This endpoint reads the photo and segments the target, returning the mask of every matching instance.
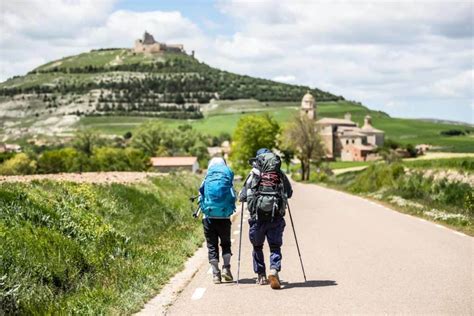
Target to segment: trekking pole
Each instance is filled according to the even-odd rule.
[[[241,216],[240,224],[239,245],[238,258],[238,262],[237,281],[237,285],[239,284],[240,270],[241,252],[242,234],[243,223],[244,211],[244,201],[242,201]]]
[[[288,207],[288,210],[292,227],[295,239],[296,244],[299,257],[302,270],[305,282],[307,282],[307,281],[303,264],[300,251],[298,242],[294,225],[292,217],[289,203],[287,203]]]

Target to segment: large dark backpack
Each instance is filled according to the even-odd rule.
[[[262,221],[271,221],[277,217],[282,217],[285,215],[286,205],[286,198],[284,194],[284,189],[281,169],[281,160],[279,156],[273,153],[266,153],[257,156],[254,165],[259,171],[260,175],[254,175],[250,184],[251,197],[248,201],[248,206],[251,213],[254,214],[256,219]]]

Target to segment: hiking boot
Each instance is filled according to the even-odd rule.
[[[226,282],[232,282],[233,280],[233,276],[230,269],[230,266],[227,267],[223,266],[222,271],[222,277],[225,283]]]
[[[260,285],[267,285],[268,283],[268,281],[265,274],[258,274],[257,280],[256,283]]]
[[[221,282],[221,273],[219,272],[213,275],[213,283],[216,284],[220,284]]]
[[[268,278],[270,285],[272,289],[280,289],[281,287],[280,280],[278,275],[278,271],[275,269],[271,269]]]

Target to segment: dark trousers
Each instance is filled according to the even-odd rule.
[[[214,261],[219,261],[219,248],[218,246],[220,238],[220,245],[222,249],[222,255],[231,254],[231,223],[230,219],[215,219],[205,218],[202,220],[204,229],[204,233],[206,240],[208,250],[208,254],[209,262]]]
[[[283,241],[283,233],[286,224],[284,218],[276,218],[272,221],[258,221],[254,219],[249,220],[250,229],[249,230],[249,237],[253,247],[253,268],[255,273],[261,274],[265,274],[266,272],[263,250],[263,245],[266,237],[268,242],[270,250],[270,268],[280,271],[281,267],[281,258],[282,260],[281,248]]]

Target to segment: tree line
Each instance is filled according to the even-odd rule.
[[[150,169],[150,156],[196,156],[201,164],[206,165],[209,158],[207,147],[219,145],[222,141],[230,139],[230,135],[224,133],[218,136],[210,136],[196,131],[189,125],[183,125],[176,128],[169,128],[160,122],[148,122],[139,127],[135,133],[128,132],[121,138],[114,140],[104,138],[92,130],[87,129],[78,131],[75,136],[73,142],[62,147],[54,148],[45,148],[27,147],[26,152],[0,157],[3,161],[0,165],[0,174],[7,175],[33,174],[37,173],[42,174],[66,172],[113,171],[145,171]]]

